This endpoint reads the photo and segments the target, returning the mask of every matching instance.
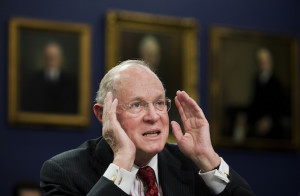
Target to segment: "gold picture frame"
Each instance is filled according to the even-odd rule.
[[[209,105],[211,120],[212,138],[214,145],[219,146],[245,148],[261,149],[294,150],[298,148],[299,142],[299,110],[298,49],[297,40],[291,36],[276,35],[236,28],[222,27],[215,26],[211,28],[210,37],[210,101]]]
[[[90,51],[91,31],[89,26],[85,24],[22,18],[15,17],[9,20],[9,38],[8,49],[9,53],[8,60],[8,120],[10,124],[60,126],[85,127],[89,125],[90,119]],[[46,81],[48,77],[48,70],[56,73],[56,77],[51,77]],[[50,67],[57,67],[56,71]]]
[[[106,49],[106,72],[121,61],[129,59],[142,59],[146,61],[158,75],[164,84],[169,98],[173,99],[177,90],[185,90],[190,96],[196,100],[198,99],[197,78],[198,73],[197,52],[197,24],[195,19],[191,18],[178,18],[166,16],[119,10],[109,10],[106,16]],[[175,105],[174,103],[169,114],[171,120],[175,120],[181,122]],[[172,133],[169,137],[169,142],[176,142]]]

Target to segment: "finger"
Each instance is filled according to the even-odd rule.
[[[125,133],[122,128],[118,120],[117,121],[117,117],[116,113],[117,113],[118,100],[117,98],[113,99],[113,97],[112,93],[108,93],[108,94],[105,101],[106,107],[106,124],[108,128],[109,126],[109,130],[112,130],[115,134],[114,138],[115,137],[119,137],[120,133],[121,134],[121,138],[123,138]]]
[[[115,98],[112,103],[111,106],[112,111],[116,111],[118,104],[118,100],[119,99]]]
[[[119,99],[115,98],[112,103],[111,105],[110,112],[110,116],[112,119],[113,120],[117,120],[116,115],[117,108],[118,104],[118,100]]]
[[[184,122],[187,118],[184,111],[182,106],[179,100],[178,99],[177,95],[175,98],[175,104],[178,110],[182,121]]]
[[[108,92],[104,100],[103,111],[103,118],[106,119],[108,118],[108,115],[111,107],[112,101],[112,93],[110,92]]]
[[[110,103],[110,107],[108,111],[107,110],[108,117],[112,127],[120,128],[119,127],[119,121],[118,123],[116,112],[117,114],[118,99],[116,98]],[[113,98],[112,96],[111,98]]]
[[[118,140],[125,140],[123,139],[128,138],[127,135],[127,134],[123,129],[119,121],[118,121],[116,113],[118,104],[118,100],[119,99],[115,98],[112,103],[111,106],[110,114],[110,118],[112,125],[112,126],[114,129],[116,133],[116,137],[119,137]]]
[[[178,101],[182,107],[182,110],[186,118],[187,119],[191,117],[193,115],[190,112],[190,106],[188,104],[188,95],[185,93],[184,95],[184,91],[177,91],[177,97]]]
[[[110,105],[112,97],[112,93],[110,92],[108,92],[104,100],[104,109],[107,108],[105,109],[110,108]]]
[[[202,110],[196,102],[196,101],[191,98],[186,92],[182,91],[178,93],[178,99],[180,102],[183,108],[183,110],[186,115],[186,117],[194,117],[205,118],[205,116]]]
[[[171,124],[172,130],[176,139],[176,140],[178,144],[181,140],[183,136],[183,134],[179,124],[175,121],[172,121]]]
[[[119,99],[115,98],[112,103],[111,106],[110,115],[110,119],[113,124],[117,129],[118,130],[123,130],[122,127],[117,118],[117,114],[118,100]],[[124,132],[124,133],[126,132],[122,131],[120,132]]]
[[[104,104],[107,103],[111,102],[111,101],[113,98],[113,96],[111,92],[108,92],[104,100]]]

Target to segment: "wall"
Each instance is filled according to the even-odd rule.
[[[87,139],[98,137],[101,133],[101,126],[93,116],[90,127],[83,131],[77,131],[65,129],[19,127],[7,125],[7,56],[8,20],[14,16],[21,16],[34,18],[87,23],[92,27],[92,51],[91,55],[92,65],[92,92],[96,91],[98,83],[103,75],[104,71],[104,18],[106,10],[110,8],[121,9],[185,17],[195,17],[199,22],[200,26],[199,41],[200,82],[199,90],[201,94],[201,105],[207,113],[208,100],[207,96],[208,80],[207,70],[208,66],[208,29],[213,24],[218,24],[245,27],[262,31],[293,35],[299,38],[300,34],[300,2],[296,0],[268,0],[264,1],[256,0],[241,1],[237,0],[204,0],[200,1],[194,0],[163,0],[142,1],[132,0],[128,1],[118,0],[105,1],[95,0],[54,0],[50,1],[30,0],[1,0],[0,5],[0,107],[0,181],[1,195],[9,195],[14,182],[25,177],[31,177],[38,180],[40,167],[45,160],[58,153],[77,146]],[[248,181],[257,195],[296,195],[300,193],[299,182],[299,174],[300,156],[299,152],[292,152],[288,153],[259,151],[218,149],[219,154]],[[93,98],[95,93],[91,93]]]

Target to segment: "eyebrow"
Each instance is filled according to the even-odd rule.
[[[129,102],[136,101],[146,101],[141,97],[134,97],[130,99]],[[161,94],[162,95],[159,95],[153,100],[157,100],[165,97],[165,95]]]

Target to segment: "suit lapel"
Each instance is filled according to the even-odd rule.
[[[159,183],[162,189],[163,195],[167,196],[170,195],[174,196],[179,195],[194,195],[195,189],[194,184],[194,177],[193,172],[189,171],[183,171],[181,167],[181,162],[172,155],[169,151],[164,149],[161,153],[158,154],[158,163],[159,179]]]

